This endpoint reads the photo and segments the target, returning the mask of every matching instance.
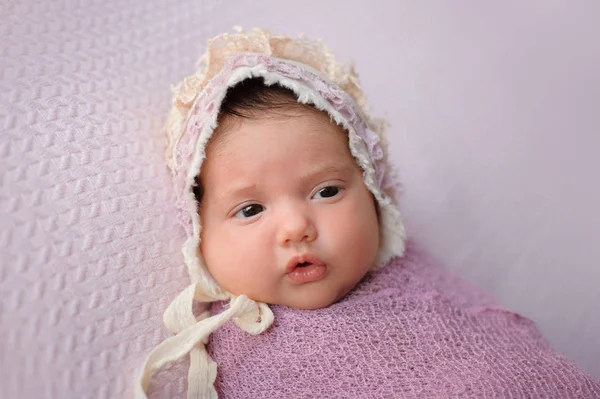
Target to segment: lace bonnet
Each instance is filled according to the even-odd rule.
[[[348,133],[350,151],[362,169],[365,184],[379,204],[381,242],[374,268],[382,266],[393,256],[401,256],[404,251],[404,230],[398,209],[396,180],[388,160],[384,121],[370,117],[357,75],[353,68],[337,62],[332,54],[322,42],[273,35],[263,29],[239,30],[234,34],[223,34],[208,41],[206,53],[199,60],[196,72],[173,88],[173,103],[166,127],[168,138],[167,158],[174,177],[177,198],[178,218],[188,237],[182,250],[192,283],[176,297],[166,310],[163,317],[166,326],[174,335],[157,346],[146,358],[135,392],[136,399],[145,398],[152,372],[190,353],[190,366],[188,376],[188,398],[217,398],[213,384],[217,373],[217,366],[207,353],[205,346],[211,333],[231,319],[246,332],[259,335],[273,323],[273,314],[266,304],[256,302],[243,295],[233,296],[218,286],[207,269],[199,251],[201,223],[192,189],[205,156],[205,148],[216,126],[220,107],[228,88],[250,77],[262,77],[267,85],[278,84],[296,93],[299,103],[309,104],[326,113]],[[211,316],[209,310],[210,302],[229,301],[229,306],[221,313]],[[196,315],[191,308],[195,302],[200,308],[200,314]]]

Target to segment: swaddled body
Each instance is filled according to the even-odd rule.
[[[370,273],[348,296],[326,308],[308,311],[274,305],[275,322],[263,335],[250,336],[229,322],[211,336],[208,350],[219,366],[216,385],[220,398],[377,398],[432,397],[469,398],[497,397],[540,398],[600,398],[600,384],[551,349],[531,321],[516,314],[498,308],[493,301],[457,280],[432,263],[430,259],[409,245],[405,258],[396,258],[379,271]]]

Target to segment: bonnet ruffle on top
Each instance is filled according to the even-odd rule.
[[[182,250],[192,283],[172,301],[164,313],[163,319],[166,326],[174,335],[157,346],[146,358],[135,392],[135,398],[145,398],[152,372],[190,353],[190,364],[188,376],[188,398],[217,398],[213,384],[216,378],[217,366],[208,355],[205,346],[211,333],[231,319],[242,329],[251,334],[260,334],[273,323],[273,314],[266,304],[256,302],[243,295],[234,296],[219,287],[210,274],[199,251],[201,223],[192,189],[206,154],[206,145],[216,127],[220,106],[228,89],[247,78],[262,77],[267,85],[278,84],[291,90],[298,96],[298,102],[309,104],[325,112],[348,133],[350,151],[362,169],[365,184],[379,204],[381,243],[373,269],[382,266],[391,258],[404,254],[404,230],[397,204],[397,183],[388,159],[384,121],[369,116],[363,94],[354,69],[338,62],[322,42],[273,35],[263,29],[239,30],[234,34],[223,34],[208,41],[206,53],[200,58],[195,73],[173,88],[173,102],[166,128],[168,135],[167,159],[174,178],[177,197],[178,219],[185,229],[187,238]],[[216,301],[230,301],[224,312],[211,316],[209,310],[210,304]],[[191,308],[195,302],[200,306],[200,315],[196,316]]]

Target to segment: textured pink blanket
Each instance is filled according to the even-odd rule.
[[[368,275],[356,289],[341,301],[325,309],[308,311],[274,306],[275,324],[260,336],[249,336],[230,322],[211,336],[209,351],[219,367],[216,385],[220,398],[409,398],[415,397],[456,398],[510,397],[525,398],[600,398],[600,384],[551,348],[530,320],[499,308],[491,300],[434,265],[430,259],[410,246],[406,257],[394,260],[381,271]]]

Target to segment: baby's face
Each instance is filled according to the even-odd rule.
[[[304,111],[294,116],[235,121],[207,149],[207,157],[202,166],[201,181],[205,189],[200,212],[202,223],[201,250],[209,270],[219,285],[233,294],[244,294],[257,301],[305,309],[314,309],[330,305],[348,293],[363,277],[374,262],[379,245],[379,228],[374,199],[363,182],[362,171],[349,152],[346,133],[338,126],[329,122],[329,116]]]

